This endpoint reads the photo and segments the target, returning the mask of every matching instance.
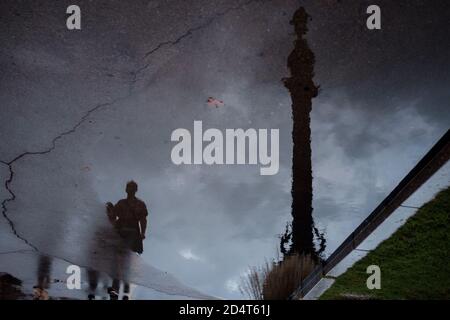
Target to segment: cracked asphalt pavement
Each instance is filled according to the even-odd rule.
[[[192,0],[76,1],[81,9],[81,30],[68,31],[66,25],[68,1],[1,0],[0,5],[0,137],[0,199],[2,214],[0,221],[0,272],[15,273],[31,289],[49,256],[53,261],[55,280],[64,278],[64,269],[70,262],[82,267],[85,287],[92,269],[105,276],[117,277],[115,249],[118,239],[105,217],[105,203],[125,198],[125,183],[132,178],[139,184],[138,195],[149,207],[149,226],[142,256],[133,255],[129,281],[141,288],[140,298],[209,297],[242,298],[238,285],[248,269],[276,256],[280,234],[291,217],[291,99],[281,80],[288,75],[287,58],[293,47],[294,34],[289,21],[300,3],[296,0]],[[304,4],[312,19],[309,25],[308,42],[316,57],[315,80],[322,88],[311,113],[315,223],[327,240],[326,254],[330,254],[403,177],[449,127],[449,88],[448,59],[450,52],[448,39],[450,4],[439,0],[378,1],[383,13],[383,30],[369,33],[365,27],[366,2],[304,0]],[[175,166],[171,161],[171,133],[178,128],[192,129],[194,120],[202,120],[205,128],[280,128],[280,171],[274,176],[260,176],[258,166]],[[415,195],[412,204],[418,206],[448,183],[449,163]],[[405,209],[368,243],[373,247],[398,227],[399,216],[403,220],[414,211]],[[224,102],[224,108],[207,108],[208,96]]]
[[[118,1],[98,3],[82,2],[83,28],[80,32],[70,32],[65,29],[65,4],[49,2],[43,5],[29,2],[14,2],[2,3],[2,40],[5,44],[1,51],[3,98],[7,93],[9,102],[2,107],[2,137],[6,138],[0,147],[2,170],[2,214],[11,232],[22,244],[10,240],[3,243],[8,247],[25,246],[36,252],[114,275],[112,255],[114,248],[98,244],[116,236],[106,231],[104,211],[99,195],[92,187],[89,175],[83,174],[82,166],[88,162],[95,172],[96,163],[86,160],[83,154],[93,146],[92,141],[114,136],[115,148],[124,148],[117,136],[127,132],[108,132],[112,127],[123,124],[121,112],[143,118],[132,109],[137,97],[149,89],[148,79],[170,61],[180,55],[183,43],[230,13],[247,10],[259,0],[218,2],[198,1],[194,4],[178,3],[179,9],[173,12],[168,3],[153,4],[141,1],[131,4]],[[208,297],[181,285],[175,280],[149,266],[141,259],[135,259],[135,269],[131,276],[132,281],[173,294],[202,297]],[[112,109],[115,114],[104,119],[100,113]],[[23,249],[3,253],[21,253]],[[118,191],[123,192],[123,186],[118,184]],[[174,23],[166,23],[167,17]],[[145,145],[136,148],[149,148]],[[171,288],[175,284],[178,288]]]

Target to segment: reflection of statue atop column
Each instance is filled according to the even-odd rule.
[[[114,205],[108,201],[107,206],[107,214],[110,221],[131,250],[140,254],[143,252],[143,239],[145,239],[145,235],[147,224],[147,218],[148,212],[145,204],[142,200],[138,199],[135,195],[138,189],[136,182],[132,181],[127,183],[126,188],[127,198],[119,201]]]
[[[288,58],[288,67],[291,73],[290,77],[284,79],[284,84],[291,94],[292,104],[293,132],[292,130],[293,148],[292,171],[292,214],[293,218],[292,223],[292,244],[289,253],[301,253],[310,254],[317,258],[317,253],[314,247],[314,224],[312,214],[312,178],[310,114],[312,107],[312,99],[318,95],[318,88],[313,81],[315,57],[312,51],[311,51],[305,38],[307,31],[307,24],[309,17],[304,8],[300,7],[294,14],[291,24],[294,26],[297,37],[294,49],[290,54]]]

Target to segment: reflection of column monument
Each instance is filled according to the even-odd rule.
[[[292,170],[292,234],[287,237],[292,236],[292,243],[291,247],[287,253],[301,253],[310,254],[317,258],[318,254],[314,247],[314,224],[312,214],[312,179],[310,115],[312,107],[312,99],[318,95],[318,88],[313,81],[315,58],[304,37],[307,32],[307,24],[309,16],[301,6],[295,13],[290,23],[294,26],[297,37],[294,50],[290,54],[288,58],[288,67],[291,73],[290,77],[284,79],[284,84],[291,94],[292,104],[293,132],[292,130],[293,147]],[[282,244],[287,239],[283,238]]]

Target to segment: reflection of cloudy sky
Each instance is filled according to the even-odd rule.
[[[30,157],[14,166],[18,173],[12,186],[18,195],[46,193],[28,180],[45,181],[44,187],[53,185],[54,196],[45,201],[29,201],[49,210],[54,206],[61,209],[78,201],[99,203],[123,197],[123,184],[132,177],[140,184],[139,196],[148,203],[150,210],[149,232],[144,258],[148,263],[172,273],[184,282],[207,293],[225,297],[238,297],[237,284],[249,265],[259,264],[276,254],[277,239],[290,215],[290,180],[291,136],[290,99],[280,80],[287,75],[286,58],[292,48],[292,31],[288,22],[298,2],[293,0],[257,1],[217,17],[206,27],[196,31],[176,45],[163,47],[145,61],[141,57],[158,43],[175,39],[191,28],[202,24],[207,18],[245,1],[202,1],[198,0],[188,5],[181,1],[138,1],[125,5],[118,1],[95,5],[81,0],[85,28],[79,33],[67,33],[60,21],[65,4],[39,6],[40,16],[31,16],[27,5],[10,1],[1,2],[1,10],[10,14],[1,23],[2,50],[0,63],[2,67],[0,95],[2,100],[1,159],[7,160],[26,150],[41,150],[49,146],[51,139],[72,126],[94,105],[127,95],[132,71],[146,62],[151,64],[142,72],[131,96],[95,113],[72,134],[59,141],[56,150],[44,157]],[[364,30],[365,2],[304,1],[312,17],[309,38],[317,59],[316,80],[322,89],[314,103],[312,116],[315,219],[320,229],[325,231],[330,251],[340,242],[407,172],[448,127],[449,76],[448,59],[450,52],[447,40],[449,5],[435,0],[425,6],[418,1],[381,1],[383,31],[371,32]],[[280,172],[275,176],[260,176],[258,166],[191,166],[177,167],[170,162],[171,130],[182,127],[192,130],[193,120],[202,120],[204,128],[280,128]],[[20,226],[20,219],[27,219],[20,195],[12,213]],[[205,102],[209,95],[225,101],[225,108],[208,109]],[[92,197],[73,183],[80,180],[92,190]],[[62,202],[70,195],[75,199],[68,204]],[[14,15],[10,8],[16,8],[22,15]]]

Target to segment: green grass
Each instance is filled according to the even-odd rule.
[[[441,192],[431,201],[421,207],[414,216],[410,217],[405,224],[396,231],[391,237],[384,241],[373,251],[356,263],[337,279],[333,284],[319,299],[344,299],[346,295],[351,294],[362,295],[374,299],[450,299],[450,187]],[[378,265],[381,270],[381,289],[369,290],[366,285],[366,280],[370,275],[365,272],[369,265]]]

